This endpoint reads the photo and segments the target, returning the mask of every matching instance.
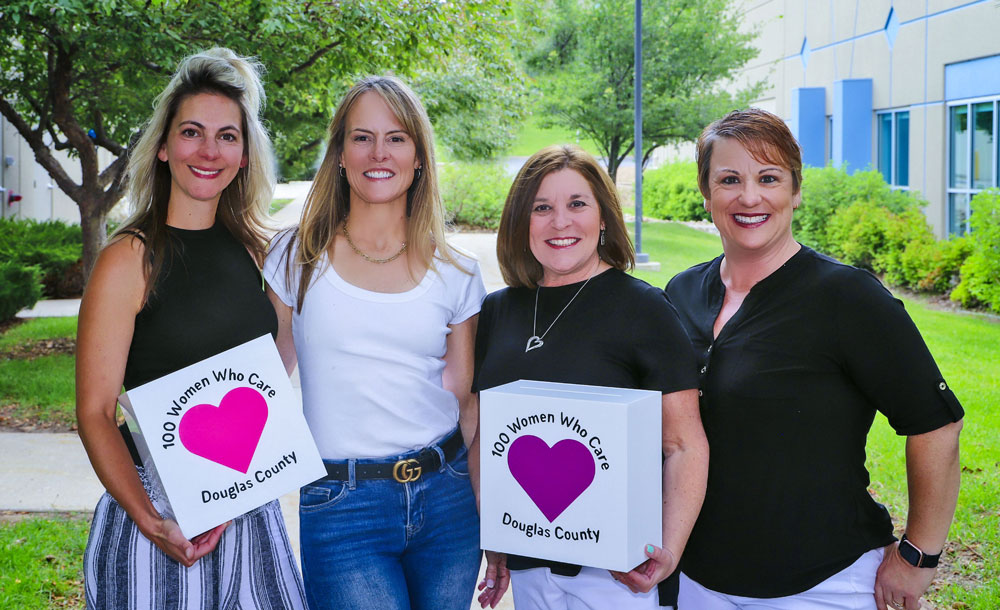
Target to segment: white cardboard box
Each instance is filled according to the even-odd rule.
[[[166,498],[165,516],[175,519],[188,539],[264,504],[327,474],[271,335],[265,335],[123,393],[119,398],[137,449],[158,495]]]
[[[625,572],[645,561],[644,545],[662,543],[662,489],[661,393],[651,391],[521,380],[480,392],[481,544],[484,549]]]

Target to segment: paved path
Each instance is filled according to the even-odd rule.
[[[104,489],[94,473],[78,435],[74,433],[34,433],[0,432],[0,510],[35,511],[92,511]],[[479,258],[488,292],[504,286],[496,261],[496,235],[487,233],[460,233],[448,237],[458,246],[473,253]],[[297,223],[310,183],[279,184],[274,197],[294,199],[273,217],[279,226],[286,227]],[[41,300],[33,309],[19,312],[18,317],[77,316],[80,299]],[[290,538],[297,555],[299,543],[297,492],[281,497],[282,511],[285,517]],[[498,608],[513,610],[512,596],[509,592]],[[293,377],[293,384],[298,388],[297,370]],[[479,608],[474,602],[471,608]]]

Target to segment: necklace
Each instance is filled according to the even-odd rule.
[[[537,315],[538,297],[540,290],[540,286],[536,287],[536,294],[533,319],[533,335],[528,339],[525,350],[525,353],[544,345],[544,338],[563,314],[582,291],[589,282],[594,277],[593,275],[585,281],[574,295],[563,308],[544,332],[538,337],[536,328],[537,322]]]
[[[343,226],[343,232],[348,243],[352,250],[366,261],[377,264],[385,264],[394,260],[404,253],[407,247],[406,241],[403,243],[400,249],[396,253],[389,257],[380,259],[371,257],[366,254],[356,246],[350,237],[346,221]]]

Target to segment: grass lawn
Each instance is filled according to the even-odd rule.
[[[268,214],[272,216],[276,213],[282,209],[289,203],[294,200],[290,198],[280,198],[278,199],[274,199],[271,201]]]
[[[49,353],[43,349],[28,359],[17,355],[17,351],[52,340],[76,340],[77,317],[34,318],[7,330],[0,338],[0,423],[15,426],[22,422],[38,421],[46,428],[68,429],[75,425],[75,404],[74,355],[65,353]]]
[[[9,329],[0,336],[0,353],[5,352],[19,345],[48,339],[69,338],[76,338],[77,317],[73,317],[41,318],[34,318]]]
[[[83,608],[82,561],[89,524],[87,515],[68,513],[53,519],[37,516],[0,514],[0,608],[27,610],[58,608]]]
[[[539,125],[540,119],[536,114],[527,118],[519,133],[517,138],[508,151],[504,152],[504,156],[530,156],[547,146],[558,144],[576,144],[594,156],[599,156],[598,148],[595,144],[584,136],[571,130],[559,127],[543,128]]]

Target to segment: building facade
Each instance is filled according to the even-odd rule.
[[[36,162],[33,151],[4,117],[0,117],[0,209],[0,218],[45,220],[58,219],[73,223],[80,223],[80,214],[76,203],[59,188],[41,165]],[[55,151],[54,156],[60,162],[72,179],[78,182],[82,179],[78,160],[69,158],[63,151]],[[104,167],[114,159],[108,152],[99,150],[99,157]]]
[[[1000,172],[997,134],[1000,94],[1000,0],[743,0],[739,7],[744,16],[744,27],[757,30],[760,55],[740,73],[741,82],[767,82],[767,91],[753,104],[785,118],[801,144],[805,164],[819,167],[829,163],[851,171],[876,167],[894,188],[918,191],[930,204],[923,210],[938,237],[967,232],[971,197],[983,189],[999,186]]]

